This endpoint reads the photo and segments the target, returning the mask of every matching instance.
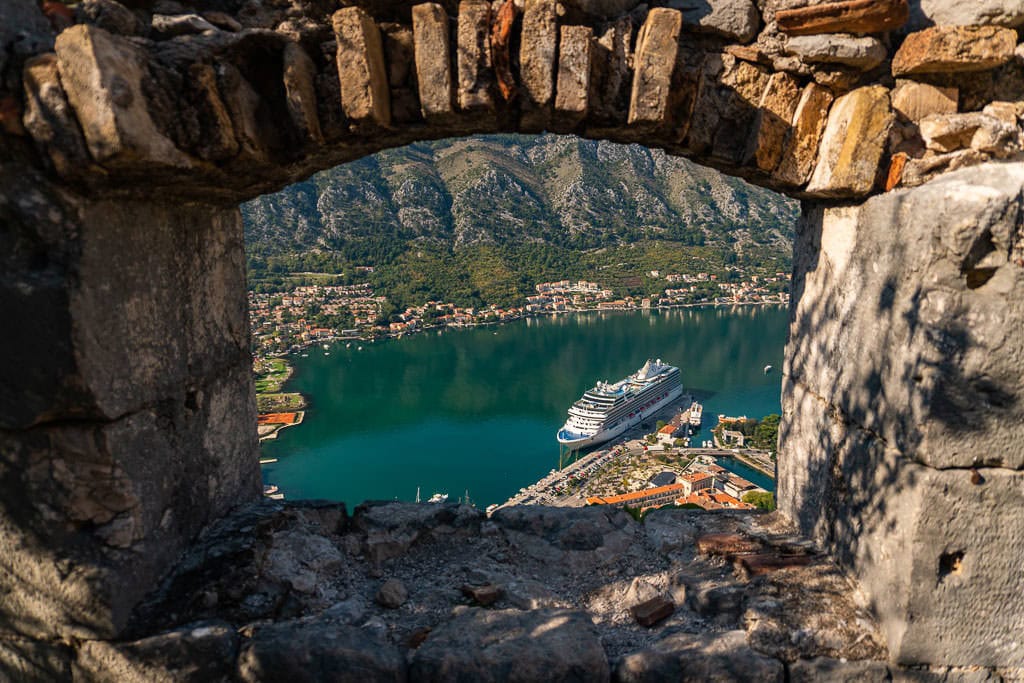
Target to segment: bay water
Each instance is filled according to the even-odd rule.
[[[502,325],[432,331],[380,342],[339,342],[306,350],[307,357],[290,356],[295,372],[284,390],[302,392],[310,403],[303,424],[280,431],[278,439],[262,443],[262,457],[279,459],[263,467],[265,481],[279,486],[289,499],[325,499],[346,502],[350,508],[365,500],[413,500],[419,487],[423,499],[442,491],[454,499],[467,493],[478,507],[501,502],[559,465],[559,449],[555,436],[571,403],[598,380],[616,381],[638,369],[648,357],[680,367],[684,389],[704,405],[704,428],[692,438],[695,445],[708,438],[719,413],[757,417],[780,412],[780,375],[788,316],[785,307],[713,307],[634,312],[592,312],[522,320]],[[763,486],[766,479],[733,461],[720,463]]]

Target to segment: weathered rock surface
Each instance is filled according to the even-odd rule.
[[[446,117],[453,113],[452,81],[449,39],[449,23],[448,16],[440,5],[433,3],[424,3],[413,7],[413,33],[415,44],[415,59],[419,99],[423,114],[428,119],[433,116]]]
[[[555,94],[556,58],[559,33],[557,24],[555,0],[526,0],[523,16],[523,29],[526,36],[519,48],[520,75],[525,108],[521,124],[528,130],[541,130],[549,124]]]
[[[358,7],[347,7],[339,10],[332,15],[332,23],[337,43],[337,67],[341,90],[342,105],[346,116],[357,124],[387,126],[391,120],[391,112],[387,73],[385,67],[380,30],[371,17]]]
[[[679,47],[678,42],[682,24],[682,15],[674,10],[658,8],[650,12],[638,35],[634,59],[635,74],[633,79],[628,121],[630,125],[662,126],[668,123],[671,113],[669,106],[669,95]]]
[[[994,68],[1012,59],[1017,39],[1016,32],[1010,29],[991,26],[980,26],[966,27],[956,26],[952,27],[935,27],[908,35],[893,57],[892,72],[894,76],[934,73],[944,73],[978,71]]]
[[[888,90],[879,86],[870,86],[856,90],[841,97],[832,105],[820,145],[817,163],[807,186],[807,192],[821,196],[848,194],[863,196],[869,194],[874,186],[893,116],[891,111]]]
[[[142,84],[146,74],[147,57],[141,49],[126,40],[93,26],[79,25],[62,32],[55,43],[61,83],[81,125],[90,153],[95,160],[111,167],[122,165],[156,167],[166,166],[187,168],[194,165],[155,124],[147,108]]]
[[[609,681],[608,664],[596,632],[587,615],[578,611],[544,609],[529,611],[510,610],[490,611],[471,608],[458,615],[444,626],[433,631],[414,656],[410,668],[410,678],[424,681],[470,680],[479,681],[541,680],[556,681]]]
[[[232,681],[238,649],[238,636],[230,624],[222,622],[201,622],[188,625],[172,631],[132,642],[115,644],[99,641],[87,642],[80,648],[74,664],[74,678],[102,683],[139,683],[180,681],[184,683],[203,683],[209,681]]]
[[[90,23],[111,33],[128,36],[133,35],[144,35],[147,29],[136,15],[126,7],[115,0],[87,0],[76,7],[76,14],[79,18],[79,23]]]
[[[772,74],[769,78],[759,103],[756,118],[747,153],[747,163],[752,158],[759,169],[769,173],[777,167],[784,153],[786,139],[793,131],[793,119],[800,101],[799,80],[785,72]]]
[[[873,661],[851,661],[823,658],[818,658],[809,660],[800,660],[790,665],[789,670],[789,680],[795,683],[812,683],[825,680],[840,683],[884,683],[889,680],[890,672],[885,662]]]
[[[583,26],[563,26],[560,30],[559,55],[556,94],[554,105],[556,118],[559,126],[571,129],[585,118],[589,108],[590,82],[592,70],[593,38],[590,28]]]
[[[724,633],[703,635],[679,634],[669,636],[657,642],[652,648],[625,656],[616,667],[614,679],[623,683],[639,683],[671,680],[696,683],[710,681],[752,680],[781,683],[784,679],[784,670],[780,661],[763,655],[751,649],[744,631],[729,631]]]
[[[904,79],[897,81],[896,87],[892,92],[892,106],[897,115],[904,120],[917,123],[927,116],[934,114],[951,114],[956,112],[958,107],[958,92],[957,88],[940,87]]]
[[[1016,0],[974,0],[970,2],[951,2],[947,0],[910,0],[910,20],[908,26],[911,30],[918,30],[932,26],[960,25],[964,26],[993,25],[1008,27],[1017,27],[1024,24],[1024,7]]]
[[[217,31],[218,28],[202,17],[196,14],[169,15],[153,14],[151,25],[154,31],[167,37],[171,37],[203,33],[207,31]]]
[[[783,184],[794,186],[802,185],[807,182],[818,158],[819,145],[829,119],[829,113],[834,98],[827,88],[811,83],[803,89],[793,116],[793,126],[786,139],[779,164],[772,176]]]
[[[756,36],[760,23],[760,14],[752,0],[668,0],[665,6],[682,12],[684,26],[706,32],[714,33],[741,43],[748,43]]]
[[[404,583],[397,579],[389,579],[383,583],[377,593],[375,599],[377,603],[384,607],[394,609],[399,607],[407,601],[408,597],[408,591]]]
[[[830,33],[854,33],[859,34],[883,32],[899,28],[906,22],[909,15],[907,0],[842,0],[834,2],[816,3],[793,9],[777,10],[774,17],[779,29],[789,35],[825,34]]]
[[[1021,667],[1017,619],[1020,597],[1010,595],[1006,586],[1022,580],[1019,567],[1006,566],[1004,548],[1019,545],[1024,522],[1019,516],[1023,461],[1018,450],[1022,386],[1018,369],[1024,349],[1012,331],[1024,323],[1018,295],[1024,281],[1018,246],[1020,198],[1024,192],[1024,164],[1016,163],[961,170],[919,188],[869,200],[862,208],[833,208],[810,215],[804,222],[794,284],[800,300],[793,313],[790,335],[794,345],[784,374],[784,426],[781,436],[779,499],[801,528],[823,540],[839,560],[856,571],[875,609],[881,614],[891,656],[897,661],[954,664],[968,659],[979,664]],[[829,342],[806,343],[811,330]]]
[[[989,152],[1010,155],[1020,149],[1019,132],[1016,122],[1008,123],[988,114],[977,112],[962,114],[935,114],[924,117],[919,123],[920,133],[928,149],[943,153],[969,148],[982,152]]]
[[[739,164],[746,154],[748,141],[745,137],[734,134],[738,130],[749,130],[758,112],[758,107],[768,83],[768,75],[762,68],[726,54],[705,60],[701,74],[699,87],[686,144],[695,151],[726,163]]]
[[[817,35],[793,36],[786,41],[786,51],[798,57],[806,63],[840,64],[866,70],[870,70],[882,63],[888,57],[888,51],[879,39],[868,36],[855,36],[844,34],[821,34]]]
[[[398,648],[382,641],[366,629],[333,623],[329,618],[322,617],[317,619],[280,623],[257,627],[253,636],[243,647],[238,660],[238,677],[243,681],[254,683],[268,681],[315,681],[332,680],[357,682],[369,680],[402,682],[406,680],[405,660]]]

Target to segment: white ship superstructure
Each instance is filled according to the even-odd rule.
[[[653,414],[683,394],[679,369],[649,358],[637,372],[613,384],[599,382],[572,405],[568,412],[568,418],[557,436],[559,442],[575,450],[598,444],[613,438],[640,422],[645,416]]]

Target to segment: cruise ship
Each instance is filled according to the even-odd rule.
[[[576,450],[599,444],[614,438],[682,395],[682,387],[679,369],[665,364],[660,360],[648,359],[637,372],[613,384],[599,382],[568,409],[568,418],[557,436],[559,443]]]

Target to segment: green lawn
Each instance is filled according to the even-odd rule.
[[[256,394],[275,394],[280,392],[283,384],[291,374],[291,368],[284,359],[273,358],[259,361],[254,369]]]

